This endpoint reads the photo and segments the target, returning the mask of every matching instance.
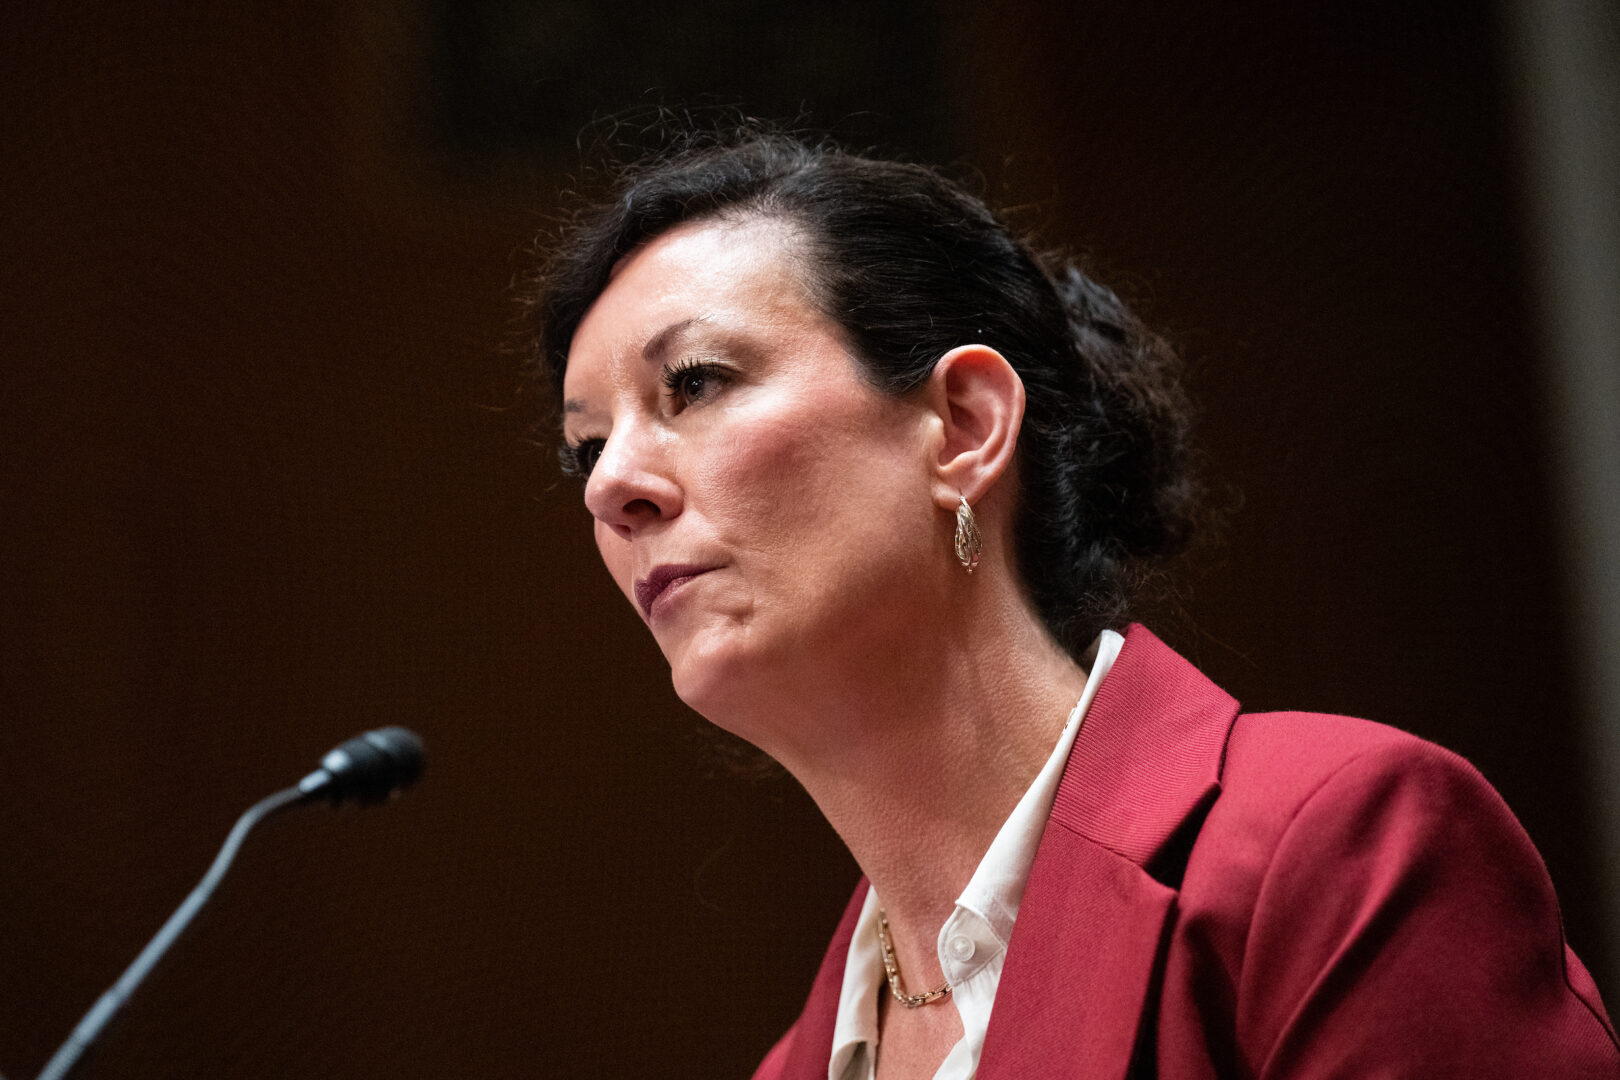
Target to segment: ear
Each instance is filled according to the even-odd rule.
[[[1012,463],[1025,408],[1025,390],[1021,379],[1001,353],[987,346],[975,344],[954,348],[937,362],[925,386],[925,398],[938,419],[940,438],[936,460],[935,501],[944,509],[955,510],[960,495],[973,505],[987,494]]]

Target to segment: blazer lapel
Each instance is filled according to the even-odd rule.
[[[1160,882],[1150,873],[1218,794],[1221,760],[1238,705],[1144,628],[1134,625],[1090,708],[1067,765],[1020,906],[978,1070],[980,1080],[1074,1076],[1111,1080],[1126,1077],[1155,980],[1176,897],[1175,883]]]
[[[1026,889],[994,1005],[977,1076],[982,1080],[1073,1077],[1119,1080],[1127,1075],[1145,1000],[1154,977],[1160,942],[1175,894],[1125,860],[1060,828],[1048,831]]]

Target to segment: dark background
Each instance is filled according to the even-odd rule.
[[[733,777],[670,690],[661,657],[597,563],[578,491],[520,438],[512,284],[583,163],[575,138],[593,115],[705,94],[832,127],[853,140],[977,169],[984,194],[1052,242],[1085,250],[1190,356],[1223,529],[1197,553],[1152,624],[1246,704],[1366,714],[1442,742],[1471,758],[1515,807],[1559,885],[1571,942],[1616,995],[1594,890],[1603,859],[1583,796],[1566,611],[1502,42],[1487,4],[1241,2],[1213,11],[1154,3],[853,4],[430,3],[182,5],[110,1],[3,18],[0,460],[0,1071],[28,1077],[199,878],[236,814],[359,729],[400,722],[427,737],[431,772],[419,791],[385,811],[306,811],[267,825],[201,921],[108,1037],[85,1077],[741,1076],[794,1016],[856,870],[792,782]]]

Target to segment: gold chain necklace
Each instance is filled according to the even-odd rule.
[[[883,962],[890,991],[895,999],[905,1008],[914,1009],[943,998],[950,994],[952,987],[947,983],[921,994],[907,995],[902,988],[898,964],[894,951],[885,912],[880,908],[878,912],[879,920],[879,933]]]

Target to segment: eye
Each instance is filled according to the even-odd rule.
[[[604,439],[587,439],[577,442],[566,443],[558,452],[561,468],[564,474],[583,481],[588,479],[601,455],[604,445]]]
[[[679,404],[688,405],[697,404],[712,396],[723,386],[727,378],[725,371],[717,365],[701,361],[684,361],[664,369],[662,379],[668,395]]]

